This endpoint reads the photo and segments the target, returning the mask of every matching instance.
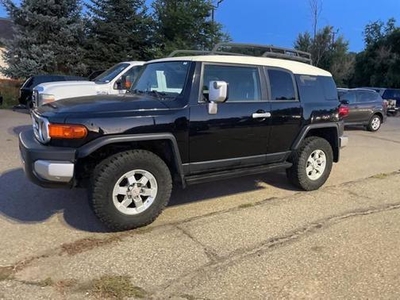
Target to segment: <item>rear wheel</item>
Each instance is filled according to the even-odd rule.
[[[332,168],[333,160],[333,152],[330,143],[323,138],[315,137],[307,137],[302,143],[299,149],[292,154],[291,161],[293,164],[291,168],[287,169],[287,174],[288,178],[293,184],[302,189],[310,191],[311,190],[315,190],[319,188],[325,183],[329,176]]]
[[[376,114],[372,116],[367,126],[367,130],[370,131],[374,132],[378,130],[381,126],[382,121],[380,116]]]
[[[102,162],[95,168],[92,179],[90,198],[91,203],[95,213],[102,222],[108,227],[113,230],[126,230],[144,226],[154,221],[156,217],[160,214],[169,201],[172,187],[172,181],[170,172],[163,160],[151,152],[143,150],[133,150],[116,154],[108,158]]]

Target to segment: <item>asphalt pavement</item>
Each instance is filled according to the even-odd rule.
[[[292,187],[286,180],[284,173],[273,173],[193,186],[183,190],[175,189],[169,206],[153,224],[141,229],[120,233],[110,233],[95,217],[88,206],[85,190],[49,190],[38,187],[27,181],[20,166],[17,134],[30,126],[29,114],[0,109],[0,299],[95,299],[99,298],[152,299],[400,299],[400,262],[399,258],[400,238],[400,118],[389,118],[379,132],[371,133],[357,127],[345,130],[350,139],[348,147],[342,151],[340,164],[335,164],[326,186],[315,192],[302,192]]]

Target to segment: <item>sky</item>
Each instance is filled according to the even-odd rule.
[[[240,42],[256,44],[265,44],[291,48],[299,33],[312,30],[312,20],[309,0],[223,0],[215,12],[215,20],[221,23],[224,27],[224,31],[230,34],[233,42]],[[382,0],[378,1],[368,0],[321,0],[322,6],[318,27],[321,28],[327,25],[333,26],[349,43],[349,50],[356,52],[363,50],[364,46],[362,33],[365,27],[369,22],[380,20],[385,22],[392,17],[398,19],[397,26],[400,26],[400,0]],[[0,17],[7,17],[6,11],[0,6]]]

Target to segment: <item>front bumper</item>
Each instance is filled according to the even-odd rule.
[[[28,131],[21,132],[19,136],[19,147],[24,171],[29,180],[38,185],[44,187],[52,187],[56,188],[63,187],[72,187],[74,184],[74,173],[75,165],[76,149],[45,146],[39,143],[34,137],[33,129]]]

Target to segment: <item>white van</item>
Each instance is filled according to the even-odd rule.
[[[126,90],[129,89],[139,73],[144,62],[140,61],[132,61],[130,62],[122,62],[115,65],[98,76],[91,81],[64,81],[43,83],[36,86],[33,90],[32,102],[34,107],[36,107],[62,99],[69,98],[106,94],[125,94]]]

